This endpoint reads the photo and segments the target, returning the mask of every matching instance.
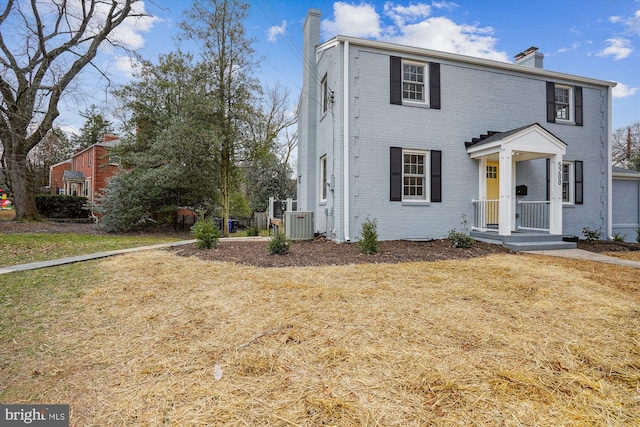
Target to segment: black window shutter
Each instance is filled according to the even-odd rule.
[[[583,195],[583,161],[574,161],[575,185],[575,189],[574,204],[584,204]]]
[[[390,201],[402,201],[402,187],[403,189],[402,180],[402,148],[398,147],[390,147]]]
[[[433,63],[429,63],[429,89],[430,103],[429,105],[431,109],[441,109],[441,101],[440,78],[440,63]]]
[[[392,56],[390,58],[390,104],[402,105],[402,60],[400,57]]]
[[[551,123],[555,123],[555,118],[556,114],[555,109],[555,84],[552,82],[546,82],[546,91],[547,113],[547,122]]]
[[[574,94],[575,116],[575,126],[583,126],[583,106],[582,87],[578,86],[574,86]]]
[[[546,201],[550,201],[550,159],[546,157]]]
[[[442,202],[442,170],[441,159],[442,155],[441,151],[437,150],[431,150],[431,163],[430,167],[431,177],[431,202]]]

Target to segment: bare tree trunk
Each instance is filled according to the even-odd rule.
[[[8,177],[11,188],[16,215],[14,220],[19,221],[35,221],[41,219],[37,210],[35,200],[33,189],[29,177],[26,155],[9,151],[5,159]]]
[[[221,202],[223,227],[222,225],[223,237],[229,237],[229,226],[228,228],[230,205],[230,189],[231,161],[229,147],[228,137],[224,137],[223,140],[221,154],[221,192],[222,197]]]

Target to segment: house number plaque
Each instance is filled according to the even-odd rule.
[[[562,162],[558,162],[558,185],[562,186]]]

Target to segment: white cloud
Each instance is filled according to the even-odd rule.
[[[138,61],[134,57],[124,56],[114,56],[113,64],[114,68],[124,75],[129,78],[133,78],[133,72],[137,69],[138,65]]]
[[[432,5],[434,8],[443,9],[453,10],[454,8],[459,7],[459,5],[453,2],[443,1],[434,1],[433,0]]]
[[[505,52],[496,49],[497,39],[493,37],[494,31],[492,27],[483,27],[477,24],[459,24],[445,17],[430,16],[434,9],[427,4],[419,3],[403,6],[397,5],[390,1],[384,4],[384,16],[391,19],[391,23],[387,26],[372,4],[364,3],[354,5],[339,1],[334,4],[334,18],[322,21],[323,34],[326,38],[338,35],[345,35],[368,38],[419,47],[484,58],[506,62],[510,62],[509,57]],[[433,3],[433,7],[449,8],[456,7],[456,3],[444,2]]]
[[[565,53],[571,51],[577,50],[581,45],[579,42],[575,42],[573,43],[572,43],[571,47],[564,47],[559,49],[557,53]]]
[[[154,24],[160,21],[159,17],[149,16],[133,16],[124,20],[123,23],[114,29],[110,38],[117,41],[127,48],[134,50],[143,48],[145,43],[143,33],[149,32],[152,28]],[[137,2],[132,4],[132,15],[146,15],[145,5],[144,2]],[[104,12],[106,15],[108,5],[104,4]]]
[[[334,20],[326,20],[322,21],[322,27],[323,33],[330,37],[337,35],[347,35],[356,37],[371,38],[377,38],[382,34],[380,17],[376,11],[374,6],[364,3],[357,6],[338,1],[334,3]]]
[[[287,25],[287,21],[285,19],[280,26],[273,26],[267,31],[267,35],[268,41],[272,42],[276,42],[277,40],[278,35],[284,35],[286,30]]]
[[[616,23],[620,22],[622,18],[619,16],[612,16],[607,20],[612,23]]]
[[[384,5],[384,13],[393,20],[396,26],[400,27],[404,26],[408,22],[415,22],[420,19],[428,17],[431,13],[431,7],[428,5],[420,3],[415,5],[411,4],[407,6],[396,5],[391,2],[386,2]]]
[[[630,55],[633,50],[630,46],[631,46],[630,40],[621,38],[613,38],[605,41],[610,45],[598,53],[597,55],[603,57],[610,56],[614,56],[614,60],[624,59]]]
[[[496,50],[497,40],[490,35],[494,30],[490,27],[480,27],[476,25],[458,24],[445,17],[433,17],[416,24],[408,25],[401,29],[401,34],[388,40],[393,42],[431,49],[500,61],[509,62],[509,57],[505,52]]]
[[[638,89],[639,88],[633,88],[629,87],[624,84],[620,83],[618,83],[612,90],[612,97],[615,98],[623,98],[635,95],[637,93]]]

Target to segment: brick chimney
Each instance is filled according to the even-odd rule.
[[[544,55],[538,51],[538,47],[532,46],[531,47],[522,52],[518,53],[515,57],[515,64],[529,67],[543,69],[543,61]]]

